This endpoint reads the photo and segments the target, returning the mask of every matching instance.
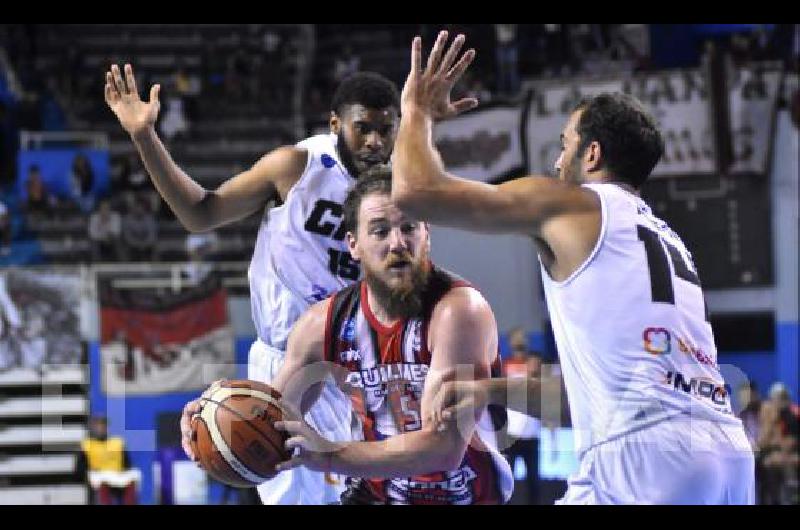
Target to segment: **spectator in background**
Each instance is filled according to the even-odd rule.
[[[90,494],[90,503],[104,505],[119,504],[132,505],[137,504],[136,486],[140,479],[140,471],[131,468],[129,455],[123,438],[114,436],[108,437],[108,422],[104,416],[95,416],[89,419],[89,436],[82,441],[78,468],[86,472],[86,481]]]
[[[178,69],[174,74],[172,79],[176,92],[182,100],[185,111],[187,122],[191,122],[196,116],[196,98],[201,92],[201,80],[197,75],[189,74],[183,65],[179,65]]]
[[[88,232],[91,248],[92,262],[98,262],[119,261],[121,254],[120,246],[121,240],[121,219],[119,213],[113,210],[108,199],[105,199],[100,202],[99,207],[89,218]]]
[[[761,429],[759,443],[759,459],[763,468],[763,478],[759,487],[762,504],[793,504],[797,502],[798,488],[798,467],[800,460],[798,453],[798,437],[800,437],[800,407],[791,401],[787,387],[782,383],[774,383],[770,389],[769,398],[761,407]]]
[[[757,448],[757,444],[760,436],[760,415],[762,402],[755,382],[748,381],[740,386],[738,390],[738,398],[741,409],[738,415],[742,421],[747,435],[754,450]]]
[[[183,98],[178,96],[169,96],[165,98],[165,111],[164,116],[160,123],[161,131],[166,140],[170,141],[179,136],[185,136],[189,130],[189,122],[185,112]]]
[[[130,211],[137,200],[143,200],[148,202],[152,208],[158,195],[154,189],[146,172],[139,158],[135,154],[131,154],[121,162],[118,177],[118,188],[122,193],[126,210]]]
[[[157,226],[155,217],[148,203],[140,199],[134,201],[131,208],[123,219],[122,228],[122,236],[125,247],[126,259],[133,261],[156,261],[156,253]]]
[[[95,198],[93,190],[94,184],[94,172],[87,157],[82,153],[78,153],[73,160],[72,166],[70,172],[71,193],[74,200],[82,212],[87,214],[93,210],[95,205]]]
[[[520,85],[518,60],[519,56],[517,37],[517,24],[494,24],[495,35],[496,41],[495,45],[497,66],[497,92],[502,95],[513,96],[517,94]]]
[[[541,423],[539,419],[508,409],[508,432],[510,439],[506,445],[507,449],[503,452],[517,475],[516,459],[521,458],[525,468],[525,483],[527,487],[527,495],[519,495],[515,492],[515,499],[519,499],[525,504],[537,504],[539,497],[539,442]],[[515,328],[508,334],[511,347],[511,356],[503,362],[504,377],[513,378],[537,378],[541,376],[542,360],[539,354],[530,350],[526,334],[522,328]]]
[[[234,32],[231,36],[231,44],[234,51],[229,57],[226,65],[225,82],[226,95],[230,98],[237,100],[241,99],[244,94],[244,86],[246,81],[251,73],[249,57],[241,45],[241,39],[238,33]]]
[[[9,211],[6,205],[0,200],[0,256],[5,256],[10,254],[11,248],[10,250],[12,231]]]
[[[47,190],[44,184],[39,166],[34,164],[29,167],[26,183],[26,196],[23,205],[28,221],[34,223],[43,218],[49,216],[56,205],[55,199]]]
[[[757,503],[761,505],[759,488],[763,478],[763,464],[759,454],[759,442],[761,430],[761,417],[762,402],[755,382],[748,381],[740,386],[738,390],[738,401],[740,409],[738,416],[742,422],[746,434],[755,455],[755,471],[757,494]]]

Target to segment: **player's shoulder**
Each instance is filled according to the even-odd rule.
[[[488,302],[478,289],[471,285],[458,283],[454,285],[441,296],[432,311],[432,321],[466,323],[477,322],[493,315],[492,310]]]
[[[304,171],[308,162],[309,150],[295,145],[285,145],[276,148],[262,156],[253,166],[250,171],[269,178],[290,179],[296,179],[300,177]]]
[[[296,148],[305,150],[308,154],[310,160],[328,169],[336,165],[338,158],[336,147],[336,135],[330,134],[320,134],[309,137],[295,144]]]

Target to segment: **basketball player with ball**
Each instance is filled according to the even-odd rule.
[[[265,210],[248,273],[254,322],[258,336],[249,353],[248,379],[270,383],[283,362],[288,334],[295,321],[309,306],[359,279],[359,267],[348,254],[341,222],[341,206],[349,186],[370,166],[389,161],[398,122],[399,98],[395,84],[378,74],[360,72],[341,82],[333,97],[329,133],[310,137],[295,145],[277,148],[260,159],[249,169],[230,178],[216,189],[204,189],[175,163],[156,133],[155,124],[160,109],[158,84],[151,88],[149,101],[141,101],[131,65],[112,66],[106,74],[105,100],[135,145],[156,188],[188,231],[201,232],[234,222],[260,210]],[[300,468],[283,474],[259,486],[259,493],[264,504],[320,504],[338,501],[344,486],[341,479]],[[332,439],[350,439],[350,402],[330,383],[307,417],[309,422]],[[441,118],[473,106],[471,99],[451,105],[441,105]],[[184,447],[188,447],[189,426],[186,414],[183,421]],[[187,415],[196,409],[197,402],[187,404]],[[277,202],[280,206],[268,208],[269,202]]]
[[[391,201],[391,169],[378,165],[361,176],[344,203],[347,242],[353,258],[359,261],[365,278],[310,308],[296,323],[289,337],[286,359],[270,389],[252,386],[252,392],[239,392],[241,399],[259,398],[263,404],[226,402],[230,382],[220,382],[206,393],[201,418],[192,421],[198,431],[194,443],[202,463],[217,459],[220,452],[230,461],[225,470],[244,468],[245,477],[254,470],[285,472],[298,466],[347,476],[347,488],[341,499],[343,504],[501,504],[510,497],[514,481],[507,461],[498,453],[489,414],[483,414],[478,425],[472,412],[460,422],[438,430],[431,420],[431,399],[442,380],[488,378],[499,373],[496,323],[490,307],[478,291],[462,279],[430,263],[430,240],[427,225],[403,214]],[[307,409],[319,396],[320,383],[330,371],[351,396],[355,418],[356,442],[328,441],[303,420],[297,410]],[[230,424],[233,417],[248,417],[254,427]],[[262,421],[249,412],[254,407],[269,410]],[[211,448],[209,430],[225,442]],[[284,430],[287,439],[281,448],[279,432]]]
[[[315,135],[292,146],[284,146],[269,152],[249,169],[230,178],[214,190],[204,189],[176,164],[154,130],[160,107],[160,85],[151,86],[149,101],[141,101],[131,65],[112,65],[106,75],[105,100],[135,145],[156,188],[185,227],[192,232],[202,232],[242,219],[257,211],[265,210],[248,273],[253,317],[258,337],[249,352],[248,379],[270,383],[283,362],[287,338],[293,324],[309,306],[359,279],[360,270],[347,251],[342,224],[342,203],[348,188],[369,167],[389,161],[399,118],[399,96],[394,83],[376,73],[360,72],[342,81],[332,99],[329,134]],[[337,501],[343,489],[342,479],[301,468],[283,474],[258,486],[264,504],[320,504]],[[325,384],[320,398],[307,415],[308,422],[333,440],[350,439],[350,408],[348,399],[332,384]],[[472,98],[451,103],[448,96],[438,105],[437,116],[442,119],[478,105]],[[188,448],[189,417],[200,408],[197,400],[187,404],[181,426],[184,448]],[[270,202],[278,202],[278,207],[268,208]]]

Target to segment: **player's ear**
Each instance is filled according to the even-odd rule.
[[[351,256],[354,260],[359,261],[360,259],[360,251],[355,234],[351,231],[346,232],[346,239],[347,243]]]
[[[602,148],[598,141],[592,141],[586,149],[584,155],[584,160],[587,166],[588,172],[600,170],[601,168],[603,160],[602,154]]]
[[[330,129],[331,133],[338,135],[341,129],[341,121],[339,117],[335,111],[331,111],[329,122]]]

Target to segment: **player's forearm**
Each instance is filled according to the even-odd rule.
[[[433,120],[429,115],[412,109],[405,113],[402,118],[395,144],[393,163],[392,199],[402,208],[412,214],[424,218],[435,213],[437,207],[442,207],[437,202],[437,191],[446,184],[447,176],[445,168],[433,142]]]
[[[203,203],[209,192],[191,178],[175,163],[155,131],[152,127],[131,137],[140,155],[144,165],[156,188],[184,226],[191,231],[199,231],[210,228],[212,222]]]
[[[561,385],[560,378],[548,377],[525,377],[523,378],[496,378],[483,380],[479,382],[487,393],[488,403],[502,406],[515,411],[535,417],[545,419],[552,418],[541,418],[548,415],[548,409],[560,412],[561,392]],[[543,402],[549,406],[543,412]]]
[[[405,477],[455,469],[461,464],[468,440],[460,440],[461,436],[456,428],[443,432],[437,432],[429,427],[422,430],[395,436],[379,442],[353,442],[343,443],[340,449],[330,455],[330,468],[332,472],[354,477],[383,478]]]

